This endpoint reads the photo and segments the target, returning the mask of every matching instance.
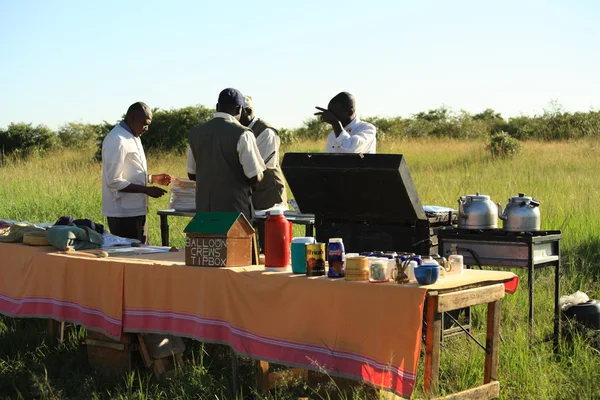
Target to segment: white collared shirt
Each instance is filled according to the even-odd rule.
[[[326,153],[351,153],[376,154],[376,130],[375,126],[369,123],[362,121],[356,116],[344,129],[336,139],[335,131],[331,131],[327,138],[325,150]]]
[[[256,143],[256,139],[251,130],[246,130],[240,137],[237,144],[237,150],[240,162],[243,168],[244,173],[248,179],[255,177],[260,181],[266,168]],[[189,174],[196,174],[196,162],[190,147],[188,145],[188,150],[186,164],[186,169]],[[239,123],[234,117],[226,113],[216,112],[213,118],[222,118]]]
[[[268,128],[261,132],[257,132],[256,141],[262,159],[265,160],[272,154],[274,154],[269,161],[265,163],[266,167],[270,169],[273,169],[277,167],[279,163],[279,157],[280,139],[276,132],[272,128]],[[248,128],[252,129],[258,119],[255,117],[248,126]]]
[[[129,217],[146,215],[148,211],[147,195],[142,193],[127,193],[119,191],[132,184],[146,185],[147,179],[147,165],[145,155],[140,138],[135,136],[119,124],[113,128],[103,141],[102,152],[102,212],[105,217]]]

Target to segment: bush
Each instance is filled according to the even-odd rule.
[[[278,130],[278,136],[280,137],[280,141],[281,145],[290,145],[296,143],[298,140],[298,138],[295,130],[287,129],[283,128]]]
[[[42,152],[56,147],[58,143],[57,136],[51,129],[44,125],[39,125],[34,127],[31,123],[11,123],[5,131],[0,131],[0,150],[3,155],[13,155],[19,157],[25,157],[34,152]]]
[[[142,137],[142,141],[145,149],[150,151],[157,150],[168,152],[173,150],[182,153],[187,149],[189,131],[196,125],[206,122],[212,118],[215,111],[201,106],[191,106],[180,109],[162,110],[154,110],[153,113],[152,123]]]
[[[511,136],[505,132],[500,132],[491,136],[490,142],[485,148],[490,152],[492,157],[497,158],[507,158],[512,157],[520,153],[521,149],[521,145],[519,141]]]
[[[101,133],[100,125],[85,124],[83,123],[75,123],[71,122],[60,127],[57,133],[60,144],[64,147],[71,148],[85,148],[94,147],[96,139]]]

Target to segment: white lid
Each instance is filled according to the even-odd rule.
[[[435,260],[431,259],[426,259],[428,260],[423,260],[422,264],[420,265],[438,265],[439,267],[439,263]]]
[[[316,240],[312,237],[296,237],[292,239],[292,243],[309,244],[313,244],[315,241]]]
[[[341,243],[343,242],[342,238],[330,238],[329,241],[329,243]]]
[[[276,209],[269,211],[269,215],[283,215],[283,211],[280,209]]]

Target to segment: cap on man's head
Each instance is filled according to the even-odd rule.
[[[236,89],[232,88],[225,89],[219,94],[218,103],[222,105],[235,105],[244,106],[244,97],[240,91]]]
[[[254,109],[253,108],[253,101],[251,96],[246,96],[248,95],[244,96],[244,108]]]

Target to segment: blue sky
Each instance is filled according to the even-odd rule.
[[[134,101],[142,100],[154,107],[166,109],[198,104],[213,106],[221,89],[232,86],[253,97],[257,114],[280,127],[296,127],[313,114],[315,105],[325,106],[331,97],[344,89],[355,95],[360,116],[404,116],[444,105],[475,113],[491,107],[506,116],[541,113],[553,99],[569,111],[586,111],[600,108],[600,3],[592,1],[352,1],[198,1],[60,1],[0,0],[0,128],[17,121],[43,123],[55,128],[68,121],[87,122],[116,121]]]

